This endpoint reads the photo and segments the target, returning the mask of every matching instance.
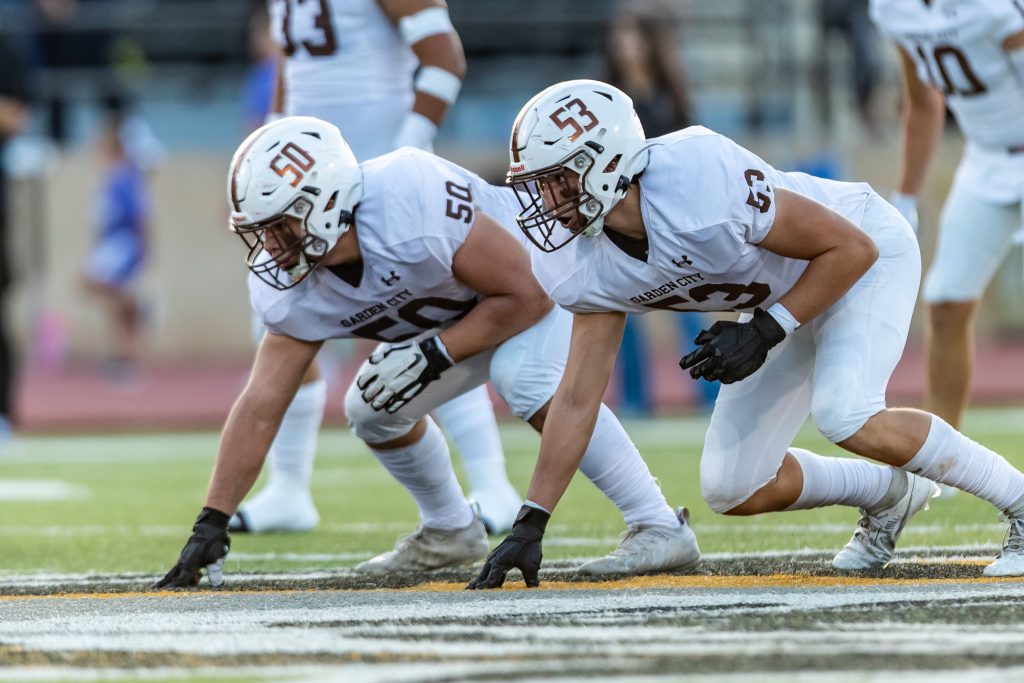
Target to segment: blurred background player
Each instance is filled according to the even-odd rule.
[[[433,152],[433,140],[449,107],[456,101],[465,72],[465,56],[443,0],[333,0],[317,3],[292,0],[271,0],[268,5],[271,31],[281,50],[270,117],[285,115],[315,116],[337,125],[358,159],[363,161],[406,145]],[[328,392],[318,364],[313,363],[285,416],[270,453],[270,479],[267,486],[243,506],[232,521],[232,530],[265,531],[302,531],[314,528],[319,520],[311,495],[311,479],[318,433]],[[480,504],[482,521],[492,534],[510,529],[522,500],[506,478],[504,455],[487,388],[481,386],[437,408],[438,417],[456,444],[469,480],[470,496]]]
[[[143,120],[127,116],[122,100],[111,97],[106,103],[107,109],[99,137],[99,151],[105,165],[105,174],[97,197],[96,216],[97,238],[90,252],[83,277],[84,289],[101,300],[109,315],[114,347],[107,368],[114,380],[129,380],[135,375],[141,355],[142,327],[138,287],[147,255],[147,233],[150,222],[150,202],[147,173],[159,165],[163,152]]]
[[[629,95],[644,128],[652,138],[683,128],[694,122],[693,108],[686,70],[679,51],[678,27],[682,21],[682,4],[674,0],[628,0],[621,4],[614,20],[609,22],[605,44],[605,57],[608,81]],[[648,374],[651,355],[643,322],[635,316],[627,316],[616,368],[621,387],[619,413],[626,415],[650,415],[654,404]],[[684,353],[692,351],[695,347],[692,341],[709,323],[705,314],[694,312],[673,317]],[[695,405],[706,411],[712,410],[718,391],[718,383],[700,379],[696,383]]]
[[[1024,3],[1019,0],[978,0],[969,4],[944,0],[871,0],[871,14],[878,27],[897,42],[905,92],[904,142],[897,190],[890,200],[918,229],[917,200],[946,119],[945,104],[951,109],[966,140],[965,150],[940,219],[937,251],[924,281],[923,296],[928,305],[927,356],[928,374],[927,409],[958,428],[968,400],[974,361],[973,320],[982,295],[1011,248],[1013,235],[1020,228],[1024,181]]]
[[[4,160],[4,149],[6,141],[22,132],[29,114],[29,98],[26,74],[22,61],[5,39],[0,39],[0,441],[10,436],[13,415],[12,404],[14,362],[6,320],[7,294],[11,279],[8,238],[6,190],[7,182]]]

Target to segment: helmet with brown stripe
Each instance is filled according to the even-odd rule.
[[[645,135],[630,98],[617,88],[595,80],[574,80],[555,84],[532,98],[518,114],[513,127],[510,142],[510,165],[506,181],[515,188],[523,209],[517,218],[518,225],[540,249],[550,252],[560,248],[579,235],[595,236],[602,232],[606,215],[625,195],[634,177],[646,167],[647,159]]]
[[[231,214],[229,227],[250,247],[246,263],[252,272],[275,288],[286,289],[299,283],[314,270],[322,258],[352,226],[354,208],[362,196],[363,176],[355,156],[334,125],[313,117],[285,117],[257,129],[240,145],[232,160],[227,180],[227,191]]]

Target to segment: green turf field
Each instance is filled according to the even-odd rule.
[[[0,529],[6,548],[0,556],[0,574],[162,572],[172,565],[202,502],[217,445],[217,434],[174,434],[70,437],[27,437],[0,455]],[[342,430],[328,430],[322,435],[313,489],[323,522],[317,532],[301,535],[235,536],[226,572],[347,567],[391,546],[397,536],[414,528],[418,519],[412,501],[358,441]],[[699,493],[698,463],[705,418],[629,422],[627,427],[673,505],[687,505],[704,553],[838,548],[849,538],[857,518],[855,510],[836,508],[735,519],[713,514],[702,501]],[[545,541],[545,558],[571,558],[599,555],[613,547],[623,525],[614,508],[582,477],[578,477],[557,511]],[[916,517],[901,539],[901,547],[928,546],[999,545],[1005,528],[990,505],[964,494],[932,503],[932,509]],[[964,431],[1024,467],[1024,408],[972,411]],[[539,440],[528,428],[513,422],[502,427],[512,482],[525,493]],[[840,453],[809,428],[802,433],[797,444],[824,453]]]

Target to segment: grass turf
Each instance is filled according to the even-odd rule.
[[[0,574],[162,572],[172,565],[201,505],[218,443],[216,434],[163,434],[73,437],[26,437],[0,455],[0,531],[6,550],[0,557]],[[346,566],[390,547],[397,536],[413,529],[418,521],[413,501],[359,442],[343,430],[326,430],[321,438],[313,489],[322,520],[320,529],[308,534],[253,536],[236,535],[226,571],[279,571]],[[699,455],[706,422],[702,417],[630,422],[626,426],[657,477],[670,504],[688,506],[704,553],[717,553],[839,548],[848,538],[858,517],[856,511],[839,507],[732,519],[712,513],[699,497]],[[612,547],[624,524],[614,507],[580,475],[560,505],[545,540],[546,559],[601,555]],[[900,546],[999,545],[1004,529],[991,505],[963,493],[951,499],[936,501],[907,528]],[[1024,468],[1024,409],[972,411],[965,423],[965,432]],[[511,480],[524,493],[533,465],[539,438],[522,424],[505,424],[503,432]],[[71,498],[27,499],[31,482],[54,481],[71,485]],[[801,433],[796,444],[824,454],[838,455],[842,452],[807,427]]]

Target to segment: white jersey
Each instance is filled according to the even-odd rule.
[[[856,223],[860,223],[867,199],[875,194],[868,184],[829,181],[800,173],[782,173],[736,143],[703,127],[695,126],[649,141],[649,163],[639,180],[642,213],[648,237],[648,256],[646,262],[630,256],[614,244],[606,232],[592,238],[580,236],[553,253],[532,252],[534,274],[557,303],[574,312],[727,311],[769,306],[790,289],[806,268],[807,261],[783,257],[758,247],[773,225],[775,214],[775,187],[783,187],[816,200]]]
[[[452,259],[467,237],[478,209],[497,217],[511,210],[510,191],[493,187],[474,174],[440,158],[412,148],[405,148],[361,164],[364,177],[364,193],[355,213],[357,235],[362,254],[361,264],[354,267],[318,268],[294,288],[280,291],[249,274],[250,300],[257,315],[272,332],[310,341],[354,336],[395,343],[452,325],[476,304],[479,295],[455,278],[452,269]]]
[[[1009,36],[1024,30],[1024,0],[872,0],[870,7],[872,19],[881,30],[893,38],[914,59],[918,78],[942,91],[966,139],[975,145],[1003,152],[1024,145],[1024,75],[1016,70],[1002,47],[1002,42]]]
[[[397,99],[405,103],[405,109],[410,108],[413,89],[412,80],[417,63],[415,55],[375,0],[268,0],[272,35],[285,54],[286,112],[301,111],[303,102],[340,103],[355,103]]]

